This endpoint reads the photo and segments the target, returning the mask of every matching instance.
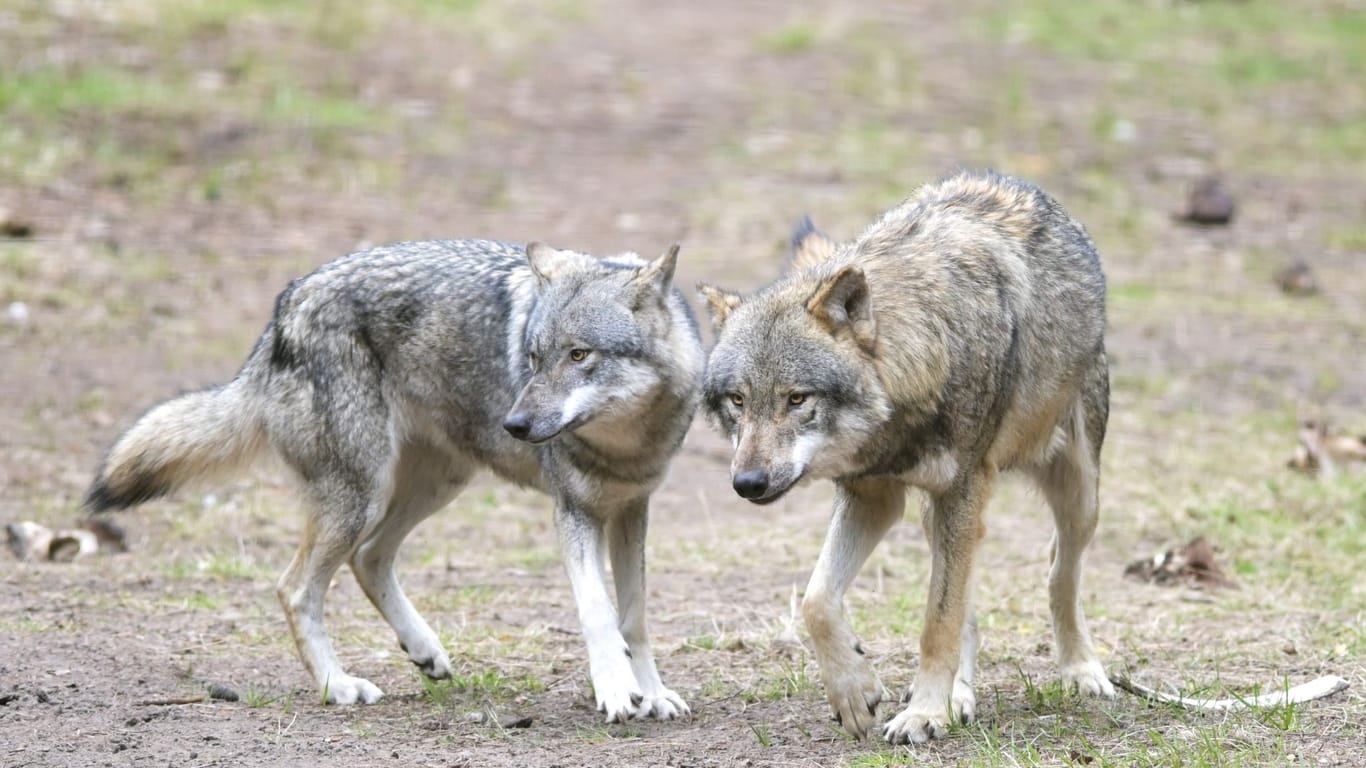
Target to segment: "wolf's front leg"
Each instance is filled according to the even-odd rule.
[[[984,471],[958,480],[950,490],[933,497],[925,525],[932,553],[932,570],[925,624],[922,634],[920,667],[913,687],[909,705],[883,727],[883,734],[892,744],[921,743],[945,734],[952,722],[970,719],[975,715],[975,700],[971,687],[971,670],[959,670],[962,659],[969,654],[975,660],[976,631],[974,625],[965,625],[969,617],[969,587],[973,555],[983,531],[981,514],[991,486],[991,471]],[[968,654],[963,651],[965,641],[973,645]]]
[[[845,618],[843,599],[848,587],[869,555],[891,526],[903,517],[905,489],[899,481],[886,479],[865,480],[838,483],[833,517],[819,558],[811,577],[802,605],[805,624],[811,637],[829,702],[836,720],[852,735],[861,739],[876,721],[876,707],[883,695],[883,688],[864,656],[864,651]]]
[[[588,652],[591,677],[598,709],[606,715],[606,722],[625,722],[635,714],[644,696],[631,665],[630,649],[618,626],[617,616],[606,587],[604,561],[604,529],[600,520],[568,503],[557,502],[555,518],[562,551]]]
[[[645,544],[648,521],[647,500],[643,499],[621,512],[610,524],[609,548],[620,613],[620,629],[630,649],[630,663],[643,698],[635,714],[637,718],[653,717],[666,720],[690,714],[690,709],[680,696],[663,685],[657,669],[648,634],[645,613]]]

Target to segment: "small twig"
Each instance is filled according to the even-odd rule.
[[[134,706],[161,706],[182,705],[200,703],[207,701],[209,697],[205,695],[176,698],[147,700],[135,702]]]
[[[1349,687],[1348,681],[1338,676],[1326,676],[1286,690],[1249,697],[1222,699],[1204,699],[1188,697],[1178,694],[1166,694],[1136,683],[1125,677],[1112,677],[1111,681],[1117,688],[1146,699],[1177,705],[1183,708],[1227,712],[1253,708],[1273,707],[1307,702],[1334,694]]]

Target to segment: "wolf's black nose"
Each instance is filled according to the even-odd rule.
[[[505,419],[503,423],[504,429],[511,435],[520,440],[525,440],[529,436],[531,428],[531,421],[529,416],[524,413],[511,413]]]
[[[746,499],[755,499],[763,496],[769,490],[769,478],[766,472],[758,470],[751,470],[740,473],[733,478],[733,486],[738,495]]]

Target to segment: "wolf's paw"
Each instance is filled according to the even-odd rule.
[[[869,665],[860,658],[856,662],[833,668],[822,666],[822,673],[826,678],[826,693],[835,721],[851,735],[859,739],[863,739],[876,721],[876,708],[883,696],[883,688]]]
[[[378,687],[366,680],[342,674],[331,676],[324,685],[324,703],[340,705],[361,704],[371,704],[377,702],[383,697],[383,693]]]
[[[961,723],[972,723],[975,719],[975,694],[970,684],[961,679],[955,679],[951,701],[953,715]],[[902,703],[908,703],[912,700],[914,692],[913,684],[901,700]]]
[[[679,695],[669,689],[661,687],[645,695],[640,702],[634,716],[637,719],[654,718],[660,720],[669,720],[686,717],[691,714],[690,708]]]
[[[922,744],[933,738],[942,737],[947,733],[950,723],[949,713],[940,708],[925,709],[913,703],[882,727],[882,735],[891,744]]]
[[[434,634],[431,638],[424,638],[420,641],[411,643],[401,643],[401,647],[407,652],[409,659],[419,670],[426,677],[433,680],[442,680],[449,679],[452,675],[452,668],[449,656]]]
[[[1061,678],[1065,689],[1078,691],[1084,694],[1096,696],[1111,697],[1115,696],[1115,690],[1099,661],[1092,659],[1065,665],[1061,668]]]

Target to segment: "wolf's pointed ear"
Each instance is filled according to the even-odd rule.
[[[743,300],[740,294],[706,284],[699,283],[697,289],[700,296],[706,300],[714,331],[719,334],[731,313],[742,304]]]
[[[541,241],[534,241],[527,244],[525,248],[528,263],[540,284],[545,284],[564,272],[573,263],[572,254],[558,250]]]
[[[791,254],[790,265],[793,271],[805,270],[827,261],[833,257],[837,243],[817,228],[808,214],[795,226],[791,239]]]
[[[872,355],[876,345],[876,325],[871,306],[871,298],[865,274],[861,268],[851,265],[844,265],[823,279],[806,303],[807,310],[815,319],[824,325],[836,336],[847,334],[865,351]]]
[[[641,283],[653,286],[662,295],[666,295],[672,286],[680,245],[675,243],[661,256],[640,269],[637,278]]]

